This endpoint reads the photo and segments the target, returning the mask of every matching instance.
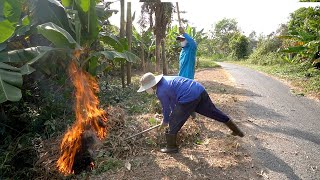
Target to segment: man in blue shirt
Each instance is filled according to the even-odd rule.
[[[188,118],[192,112],[196,112],[205,116],[226,124],[232,131],[232,135],[236,135],[242,137],[245,135],[242,132],[233,122],[228,116],[215,107],[210,98],[204,87],[199,83],[191,79],[178,76],[164,76],[162,75],[154,76],[151,72],[144,74],[140,80],[141,86],[137,92],[141,92],[145,91],[150,94],[153,94],[155,92],[162,105],[163,117],[161,128],[166,128],[169,124],[169,129],[167,133],[166,132],[167,147],[161,149],[161,152],[168,153],[174,153],[178,152],[178,147],[176,143],[177,134]]]

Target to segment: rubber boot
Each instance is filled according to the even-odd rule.
[[[238,128],[236,124],[234,124],[234,122],[230,119],[229,121],[225,123],[228,127],[231,131],[232,129],[232,135],[237,136],[244,137],[244,133]]]
[[[161,152],[166,153],[176,153],[178,152],[178,148],[176,143],[177,135],[175,134],[166,134],[167,147],[160,149]]]

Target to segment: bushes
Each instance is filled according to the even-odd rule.
[[[249,57],[247,61],[248,62],[252,64],[261,65],[270,65],[283,64],[287,62],[288,62],[284,57],[283,55],[278,52],[277,52],[281,46],[282,45],[282,41],[278,38],[274,36],[270,36],[265,39],[263,38],[259,40],[257,47]]]
[[[252,63],[250,64],[263,65],[276,65],[283,64],[287,63],[287,61],[281,57],[281,55],[277,53],[273,52],[269,52],[269,53],[261,55],[259,55],[256,53],[251,54],[248,59],[247,62]]]
[[[5,179],[9,177],[13,179],[34,179],[37,175],[35,171],[35,165],[39,157],[38,149],[46,138],[56,137],[61,134],[74,120],[72,101],[72,89],[66,80],[66,84],[60,84],[61,78],[48,77],[38,71],[24,78],[25,83],[22,89],[23,98],[17,102],[12,102],[8,101],[1,104],[0,109],[0,162],[0,179]],[[64,76],[62,74],[60,71],[60,76]]]
[[[230,47],[232,56],[237,59],[243,59],[247,57],[249,53],[249,42],[248,38],[244,35],[240,34],[235,34],[231,40],[230,43]]]

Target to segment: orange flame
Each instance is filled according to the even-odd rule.
[[[66,175],[73,173],[72,168],[74,161],[75,155],[79,150],[81,146],[81,136],[85,129],[88,127],[92,128],[96,133],[99,139],[105,138],[107,132],[105,126],[102,126],[101,123],[105,124],[107,120],[106,115],[104,110],[99,108],[99,100],[96,94],[99,90],[98,84],[94,77],[87,73],[77,68],[77,65],[72,61],[69,68],[69,73],[74,86],[75,86],[75,92],[76,102],[75,106],[76,120],[71,129],[68,130],[63,139],[60,147],[61,151],[61,155],[57,162],[57,166],[60,172]]]

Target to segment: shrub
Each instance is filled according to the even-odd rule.
[[[261,55],[258,55],[255,53],[252,54],[247,61],[248,62],[252,64],[261,65],[271,65],[284,64],[288,62],[284,59],[283,59],[281,55],[275,52],[269,52],[269,53]]]

